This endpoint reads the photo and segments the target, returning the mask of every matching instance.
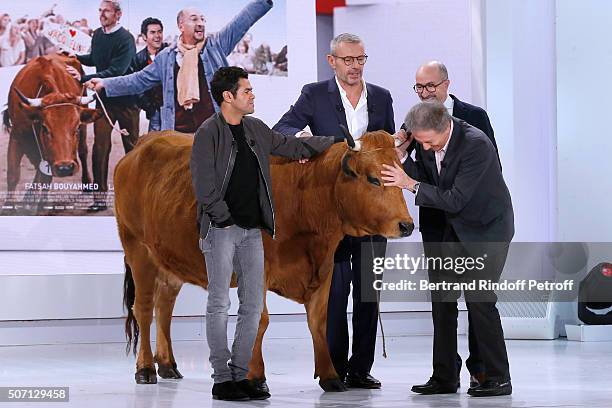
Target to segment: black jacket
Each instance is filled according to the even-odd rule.
[[[137,100],[137,106],[141,109],[145,111],[147,119],[150,119],[153,113],[161,108],[163,104],[163,96],[161,84],[149,90],[142,94],[138,95]],[[148,65],[148,60],[149,56],[147,47],[144,47],[143,49],[136,53],[132,60],[130,68],[131,69],[131,73],[140,71]],[[159,52],[169,45],[163,42]]]
[[[231,215],[224,199],[236,156],[236,144],[230,129],[220,111],[205,121],[195,134],[190,165],[194,190],[198,206],[198,221],[200,225],[200,238],[206,238],[212,221],[218,224],[228,219]],[[262,120],[249,116],[244,116],[243,123],[247,143],[251,146],[259,164],[259,199],[264,230],[274,237],[274,214],[269,161],[269,154],[296,159],[311,157],[326,150],[335,142],[344,140],[340,137],[320,137],[316,136],[299,138],[284,135],[270,129]]]
[[[485,110],[480,107],[461,101],[455,95],[450,94],[449,96],[454,100],[453,109],[453,116],[464,121],[473,126],[479,129],[486,134],[494,146],[498,156],[499,161],[499,157],[498,150],[494,135],[494,131],[491,125],[488,115]],[[500,165],[501,167],[501,160]]]
[[[409,176],[421,182],[414,203],[422,208],[438,209],[444,217],[441,223],[420,219],[420,228],[424,241],[441,242],[444,229],[444,222],[450,223],[461,242],[509,242],[514,234],[514,218],[510,194],[503,178],[495,149],[489,138],[481,131],[462,120],[453,118],[454,126],[448,149],[443,160],[440,174],[438,174],[433,150],[425,151],[419,143],[416,147],[416,161],[409,156],[404,163],[404,169]]]
[[[484,132],[491,142],[495,149],[497,160],[501,169],[501,164],[492,126],[485,110],[477,106],[462,101],[453,95],[449,95],[453,100],[453,116],[466,122]],[[432,238],[427,231],[438,231],[442,230],[446,221],[444,213],[439,209],[428,207],[419,207],[419,226],[424,242],[434,242],[439,240],[436,233]],[[415,141],[408,150],[409,155],[416,146]]]

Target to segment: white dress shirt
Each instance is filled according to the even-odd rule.
[[[453,115],[454,101],[449,94],[443,104],[447,109],[448,112],[452,117]]]
[[[357,140],[362,137],[364,133],[366,133],[369,121],[367,102],[367,89],[365,81],[362,78],[362,92],[359,101],[354,109],[345,90],[341,86],[336,76],[335,79],[339,90],[349,131],[355,140]]]
[[[438,172],[439,175],[441,171],[441,164],[445,156],[452,134],[454,125],[452,120],[451,119],[450,131],[448,139],[446,143],[443,148],[437,151],[435,151],[435,157],[436,165]]]

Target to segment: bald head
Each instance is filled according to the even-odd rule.
[[[181,9],[177,15],[177,25],[179,29],[183,43],[188,44],[195,44],[204,40],[205,32],[205,19],[203,14],[199,9],[192,7]]]
[[[448,97],[448,88],[450,84],[448,77],[448,72],[446,66],[442,63],[438,61],[430,61],[420,66],[416,73],[416,77],[415,90],[422,101],[437,100],[442,103],[444,103]]]

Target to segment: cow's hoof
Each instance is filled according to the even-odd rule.
[[[157,384],[157,377],[155,369],[146,367],[138,370],[135,374],[135,379],[137,384]]]
[[[259,391],[263,393],[263,392],[270,393],[270,392],[269,388],[265,379],[251,379],[250,381],[251,385]]]
[[[170,365],[166,365],[158,364],[158,370],[157,372],[161,378],[168,379],[182,379],[183,375],[178,371],[176,362]]]
[[[347,391],[347,388],[343,382],[338,378],[331,378],[333,379],[320,380],[319,383],[320,387],[326,392],[342,392]]]

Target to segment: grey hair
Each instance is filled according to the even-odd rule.
[[[331,40],[330,45],[330,51],[331,55],[336,55],[336,51],[339,44],[342,43],[364,44],[361,38],[354,34],[346,33],[342,33],[337,36]]]
[[[119,0],[102,0],[102,2],[108,3],[112,4],[113,8],[114,8],[115,12],[121,12],[122,10],[121,5],[121,1]]]
[[[408,132],[424,130],[424,131],[433,130],[438,133],[440,133],[446,130],[449,124],[451,117],[444,105],[436,100],[437,101],[426,102],[422,102],[412,107],[408,113],[404,122]]]

